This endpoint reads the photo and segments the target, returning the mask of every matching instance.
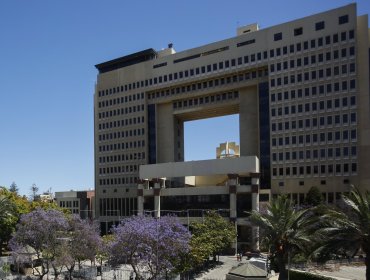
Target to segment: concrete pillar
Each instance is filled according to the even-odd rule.
[[[154,182],[154,217],[156,218],[160,218],[160,209],[161,211],[160,204],[160,198],[161,184],[161,180],[159,179],[155,179]]]
[[[251,173],[251,179],[252,187],[251,185],[252,193],[252,210],[259,211],[259,173]],[[252,229],[252,249],[257,250],[259,250],[259,227],[253,226]]]
[[[144,198],[143,191],[145,183],[145,181],[144,180],[140,180],[138,183],[137,198],[137,205],[138,211],[137,215],[143,215],[144,207]]]
[[[229,207],[230,211],[230,218],[232,219],[236,219],[237,217],[237,187],[238,175],[236,174],[228,174],[228,179],[227,184],[229,188],[229,197],[230,203]]]
[[[258,90],[257,86],[250,86],[252,87],[243,88],[239,90],[239,99],[240,105],[239,117],[240,151],[241,156],[259,155],[259,119],[258,110],[259,112]]]

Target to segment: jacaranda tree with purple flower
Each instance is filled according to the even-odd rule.
[[[68,223],[63,213],[54,209],[48,209],[46,210],[39,208],[29,213],[22,215],[19,223],[16,232],[10,242],[10,244],[14,258],[20,261],[31,261],[35,256],[40,266],[33,269],[33,274],[41,279],[48,273],[52,266],[56,261],[60,252],[60,247],[61,241],[68,229]]]
[[[81,265],[81,262],[86,260],[95,261],[95,257],[102,244],[102,240],[99,233],[99,229],[97,224],[88,220],[83,220],[77,215],[73,215],[68,218],[69,226],[69,232],[68,232],[64,250],[63,249],[64,254],[61,255],[63,262],[70,274],[70,280],[75,267],[76,260],[80,269]]]
[[[180,223],[176,217],[170,216],[165,216],[158,219],[146,216],[134,216],[125,220],[119,225],[113,229],[113,239],[108,246],[110,263],[114,265],[126,263],[131,265],[136,275],[136,279],[142,279],[144,274],[151,279],[162,276],[175,270],[181,255],[185,254],[189,252],[189,241],[191,236],[188,230]]]

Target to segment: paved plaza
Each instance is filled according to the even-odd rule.
[[[352,265],[354,266],[344,265],[341,266],[333,265],[331,266],[326,266],[325,269],[310,269],[309,272],[325,276],[331,277],[338,280],[365,280],[365,274],[366,268],[364,265],[360,266]],[[243,257],[242,261],[237,261],[236,256],[220,256],[220,262],[223,263],[208,271],[203,273],[196,278],[198,280],[224,280],[228,272],[233,268],[241,264],[246,263],[246,259],[247,258]],[[278,276],[276,275],[269,279],[273,280],[277,280]]]

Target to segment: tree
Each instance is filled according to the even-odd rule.
[[[15,231],[16,225],[18,222],[21,214],[28,213],[29,211],[29,203],[27,198],[20,196],[16,193],[10,191],[5,188],[0,188],[0,197],[6,198],[12,205],[12,214],[7,216],[5,219],[0,220],[0,255],[3,245],[7,245],[8,242],[11,238],[12,233]]]
[[[37,194],[39,190],[39,188],[35,185],[37,184],[32,184],[31,189],[30,187],[31,193],[31,201],[35,201]]]
[[[14,193],[17,194],[18,194],[19,189],[18,188],[18,187],[15,182],[12,182],[12,183],[9,188],[9,191]]]
[[[322,243],[316,251],[316,252],[324,255],[333,254],[340,252],[344,252],[348,255],[353,256],[361,249],[366,255],[365,259],[366,271],[366,279],[370,280],[370,194],[367,190],[363,195],[357,188],[353,188],[349,195],[345,195],[342,197],[343,205],[341,209],[329,209],[323,218],[326,222],[326,225],[317,231],[318,240]]]
[[[53,209],[44,210],[40,208],[26,214],[22,215],[16,231],[10,242],[10,244],[14,258],[22,261],[32,261],[29,256],[36,255],[37,260],[41,265],[41,269],[34,267],[33,274],[41,279],[47,274],[51,268],[53,262],[57,260],[58,255],[61,251],[60,246],[68,230],[68,223],[63,213]]]
[[[170,216],[165,216],[158,219],[146,216],[134,216],[125,220],[119,225],[113,229],[113,240],[109,245],[110,261],[113,265],[127,263],[131,265],[136,275],[136,279],[143,279],[143,273],[148,274],[150,279],[154,279],[158,277],[162,277],[174,271],[178,259],[180,255],[188,252],[189,246],[190,234],[187,229],[179,222],[177,218]]]
[[[16,213],[16,209],[15,205],[7,196],[2,193],[6,193],[6,189],[1,189],[0,198],[0,257],[2,254],[3,243],[8,241],[13,229],[12,225],[15,219]]]
[[[305,204],[311,206],[316,206],[320,205],[323,201],[323,198],[321,193],[318,187],[314,186],[312,186],[309,190],[306,196],[305,200]]]
[[[236,236],[236,232],[235,225],[226,220],[216,212],[212,211],[205,215],[204,222],[196,222],[191,224],[192,232],[192,237],[190,242],[191,248],[190,254],[190,258],[193,262],[193,266],[200,266],[212,256],[215,258],[225,249],[229,247],[231,243],[235,241]]]
[[[74,270],[76,261],[77,261],[79,269],[82,261],[87,260],[94,261],[99,249],[101,248],[102,241],[100,235],[98,225],[94,223],[87,220],[83,220],[77,215],[73,215],[68,218],[69,226],[69,233],[66,238],[66,243],[63,249],[63,253],[60,257],[61,259],[60,263],[63,263],[67,268],[70,274],[70,280]]]
[[[310,209],[300,210],[295,209],[292,202],[285,196],[279,196],[268,205],[264,213],[253,210],[250,214],[250,221],[254,224],[260,227],[260,235],[265,241],[271,254],[271,259],[276,259],[279,272],[279,280],[287,279],[287,275],[286,264],[289,257],[293,257],[295,253],[304,252],[308,252],[312,243],[312,236],[311,231],[317,220],[317,217]]]

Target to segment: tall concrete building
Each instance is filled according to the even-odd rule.
[[[258,157],[259,189],[270,189],[272,194],[289,193],[299,204],[311,186],[318,186],[328,203],[335,202],[343,192],[348,192],[351,184],[364,188],[370,188],[370,139],[369,60],[370,34],[367,15],[357,16],[355,3],[336,9],[260,30],[256,24],[238,28],[236,37],[176,53],[171,43],[167,49],[159,51],[148,49],[96,65],[99,72],[94,96],[95,114],[95,177],[97,216],[102,223],[112,224],[117,218],[136,213],[138,207],[139,165],[179,162],[184,161],[184,122],[239,113],[240,143],[240,157]],[[249,185],[257,173],[253,172],[240,182]],[[245,207],[238,212],[237,216],[252,207],[252,202],[246,198]],[[196,201],[213,201],[204,195]],[[177,207],[181,209],[183,204],[178,202]],[[202,205],[212,206],[211,202]],[[226,207],[230,201],[226,198]]]

